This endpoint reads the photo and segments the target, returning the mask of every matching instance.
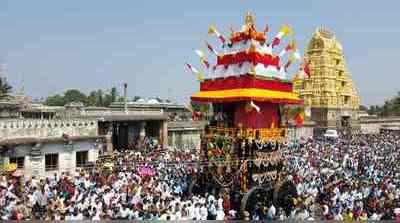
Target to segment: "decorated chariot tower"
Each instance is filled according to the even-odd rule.
[[[254,18],[249,12],[245,18],[245,23],[239,31],[232,30],[230,37],[226,38],[212,25],[209,29],[209,34],[215,35],[222,45],[217,49],[206,42],[207,47],[214,57],[214,62],[209,61],[202,51],[196,50],[206,71],[203,73],[187,63],[187,67],[195,74],[200,83],[200,90],[191,96],[192,103],[198,103],[211,105],[212,115],[202,137],[201,155],[202,161],[206,164],[197,183],[197,189],[209,190],[210,188],[223,194],[228,194],[232,195],[231,191],[239,191],[242,199],[241,211],[251,210],[253,204],[249,200],[259,199],[263,202],[271,202],[272,190],[281,179],[281,174],[283,170],[282,159],[279,149],[280,143],[286,140],[287,134],[286,124],[287,120],[285,109],[286,105],[294,105],[303,103],[297,94],[293,92],[292,83],[287,76],[287,69],[295,60],[300,60],[300,56],[293,39],[284,37],[292,37],[292,29],[287,25],[283,25],[277,34],[272,38],[268,36],[269,29],[267,25],[263,31],[257,31]]]

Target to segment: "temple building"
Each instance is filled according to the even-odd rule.
[[[360,100],[351,78],[351,75],[347,68],[344,57],[342,45],[336,39],[333,33],[320,27],[313,35],[305,51],[304,59],[309,63],[309,77],[300,77],[297,74],[294,79],[294,89],[304,101],[306,119],[314,121],[319,128],[316,129],[316,133],[325,131],[326,129],[351,130],[359,129],[359,120],[358,113]]]

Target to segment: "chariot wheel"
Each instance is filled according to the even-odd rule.
[[[270,185],[267,185],[263,186],[258,186],[254,187],[247,192],[242,198],[240,210],[241,216],[243,216],[246,211],[252,214],[252,212],[262,207],[269,207],[270,203],[274,201],[273,200],[274,188]]]
[[[213,175],[209,174],[202,173],[193,178],[189,186],[188,190],[189,194],[198,195],[204,195],[205,193],[218,194],[223,188],[218,183],[214,181],[212,176]]]
[[[249,212],[250,214],[254,211],[262,207],[268,208],[272,203],[276,208],[281,207],[288,214],[294,208],[293,203],[293,198],[297,198],[297,193],[295,185],[290,181],[279,182],[279,181],[274,184],[270,184],[259,186],[254,187],[245,194],[242,199],[241,204],[240,212],[243,217],[245,211]]]
[[[295,184],[291,181],[284,181],[282,182],[278,182],[278,183],[275,188],[273,199],[275,207],[280,207],[284,210],[286,214],[289,214],[292,210],[294,208],[293,199],[298,197],[298,196]]]

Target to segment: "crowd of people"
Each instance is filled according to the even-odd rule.
[[[309,140],[303,143],[292,143],[287,146],[284,152],[287,161],[286,165],[291,173],[288,178],[294,182],[299,196],[294,201],[294,208],[288,217],[303,220],[355,220],[359,221],[366,220],[391,220],[396,218],[400,221],[400,136],[391,134],[382,134],[378,135],[365,135],[353,136],[351,140],[338,140],[334,142],[320,142]]]
[[[2,220],[234,220],[238,219],[273,220],[374,220],[400,219],[400,154],[400,136],[388,135],[355,136],[351,141],[339,140],[332,142],[309,140],[288,143],[280,148],[285,161],[286,180],[295,183],[297,196],[292,200],[293,206],[290,212],[283,211],[277,203],[271,202],[264,212],[265,216],[254,210],[248,210],[242,213],[231,205],[229,197],[219,193],[207,193],[200,195],[189,193],[194,176],[205,167],[199,165],[198,153],[191,151],[155,151],[145,154],[139,151],[130,151],[116,152],[110,159],[110,163],[101,163],[90,169],[84,169],[71,173],[61,173],[42,179],[34,177],[23,181],[3,175],[0,180],[0,216]]]
[[[0,212],[2,220],[200,220],[215,219],[222,220],[226,217],[223,208],[223,198],[212,194],[198,195],[189,195],[189,189],[192,178],[199,169],[194,165],[198,157],[193,153],[188,151],[178,152],[154,152],[150,154],[142,154],[141,152],[125,151],[116,153],[111,159],[112,163],[105,163],[90,170],[81,170],[74,173],[55,174],[45,179],[38,179],[34,177],[20,185],[13,179],[7,179],[4,175],[0,181]],[[236,214],[231,211],[232,220]]]

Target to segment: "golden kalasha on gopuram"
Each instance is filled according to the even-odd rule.
[[[193,193],[205,193],[211,191],[231,201],[229,203],[235,205],[232,209],[240,210],[242,214],[260,204],[267,206],[269,201],[278,206],[288,206],[294,194],[288,193],[293,186],[288,182],[284,182],[282,175],[284,168],[279,148],[281,143],[287,139],[288,108],[290,105],[301,106],[302,102],[292,88],[292,84],[287,75],[288,68],[295,62],[302,60],[293,39],[293,30],[287,25],[283,25],[275,36],[269,36],[269,26],[257,31],[253,15],[249,12],[245,18],[245,22],[240,31],[231,31],[230,38],[226,38],[212,25],[209,29],[209,34],[215,36],[221,47],[215,48],[206,41],[206,46],[212,55],[213,61],[207,59],[206,54],[200,50],[195,51],[200,57],[200,61],[207,72],[202,72],[189,63],[185,65],[195,74],[200,83],[200,91],[191,96],[192,103],[207,107],[211,110],[206,128],[202,138],[201,157],[204,168],[199,175],[192,190]],[[306,62],[302,62],[301,70],[307,77],[308,70]],[[302,118],[296,117],[297,122],[301,122]]]

